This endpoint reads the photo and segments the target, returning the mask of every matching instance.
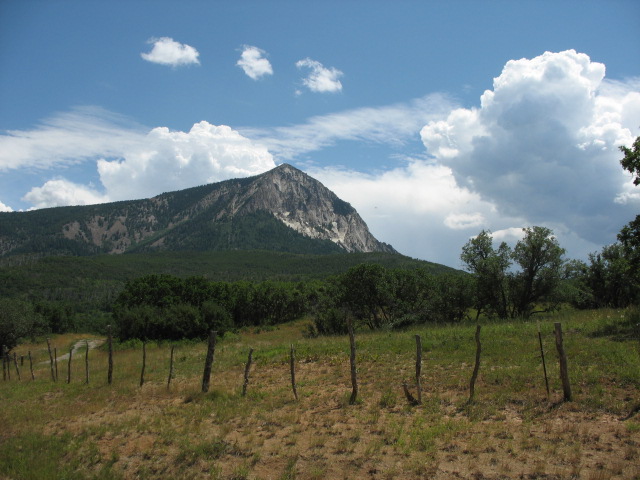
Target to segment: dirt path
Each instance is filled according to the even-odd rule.
[[[103,339],[94,339],[90,340],[79,340],[74,344],[72,349],[72,353],[75,354],[88,343],[89,350],[92,350],[102,345],[106,341]],[[70,354],[66,353],[57,357],[57,361],[68,359]],[[41,364],[49,364],[51,360],[45,360],[47,361],[41,362]]]

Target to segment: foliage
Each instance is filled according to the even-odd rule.
[[[497,249],[493,249],[491,232],[483,231],[463,246],[461,258],[467,268],[475,276],[475,307],[478,313],[483,312],[491,317],[510,318],[522,317],[527,318],[537,311],[548,311],[556,307],[563,300],[559,295],[564,262],[563,257],[565,251],[559,245],[551,230],[547,228],[536,226],[524,229],[524,238],[518,242],[512,251],[503,241]],[[519,271],[511,269],[512,262],[519,267]]]
[[[624,156],[620,163],[624,169],[628,171],[633,175],[635,175],[633,182],[636,186],[640,185],[640,135],[634,142],[631,149],[625,146],[618,147],[624,154]]]
[[[9,350],[13,349],[22,338],[34,338],[47,330],[46,325],[41,315],[35,311],[31,304],[20,300],[0,298],[0,348],[4,345]]]

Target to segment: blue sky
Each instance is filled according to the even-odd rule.
[[[482,229],[492,229],[496,238],[514,241],[525,226],[544,225],[553,229],[570,258],[581,258],[613,241],[618,230],[640,211],[640,193],[620,167],[618,145],[629,144],[640,132],[640,3],[633,1],[313,1],[156,1],[4,0],[0,2],[0,209],[7,211],[148,197],[166,191],[263,172],[286,161],[314,176],[357,209],[375,235],[405,254],[458,267],[461,245]]]

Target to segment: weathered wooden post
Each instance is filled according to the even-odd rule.
[[[86,351],[85,352],[85,383],[89,385],[89,344],[88,340],[85,340]]]
[[[421,339],[420,335],[415,335],[416,345],[416,375],[417,397],[418,395],[417,401],[420,405],[422,402],[421,377],[422,352],[422,348]]]
[[[547,372],[546,365],[544,350],[542,337],[540,327],[540,322],[537,323],[538,333],[539,344],[541,355],[542,363],[544,376],[547,395],[548,400],[550,396],[550,392]]]
[[[214,360],[215,349],[217,332],[212,330],[209,335],[207,353],[205,361],[205,365],[204,369],[202,385],[202,392],[206,393],[209,389],[212,364]]]
[[[352,393],[350,397],[349,404],[352,405],[356,403],[358,392],[357,374],[356,359],[356,346],[354,332],[353,322],[351,318],[348,318],[347,321],[348,331],[350,343],[350,365],[351,373],[352,389]]]
[[[57,352],[57,347],[54,347],[54,361],[55,377],[55,381],[57,382],[59,377],[58,372]]]
[[[51,347],[49,338],[47,338],[48,354],[49,352],[50,362],[50,369],[51,373],[52,381],[56,382],[56,379],[54,367],[54,361]]]
[[[247,361],[244,372],[244,380],[242,390],[242,397],[246,396],[247,387],[249,382],[249,375],[252,362],[252,360],[253,348],[250,348]]]
[[[171,345],[170,354],[170,362],[168,379],[167,384],[167,389],[171,388],[170,387],[171,381],[173,377],[174,373],[174,353],[175,345]]]
[[[296,400],[297,402],[298,398],[297,389],[295,377],[295,353],[294,346],[295,345],[291,344],[290,353],[290,367],[291,381],[293,393]]]
[[[481,348],[480,337],[481,325],[478,324],[476,328],[475,338],[476,346],[476,351],[475,364],[472,376],[470,382],[470,395],[468,403],[470,403],[473,401],[475,390],[475,384],[479,372],[480,364]]]
[[[67,380],[67,384],[70,384],[71,380],[71,368],[72,362],[73,346],[70,348],[68,361]]]
[[[32,352],[28,351],[28,355],[30,370],[32,380],[35,380],[35,376],[34,375],[32,358],[31,353]]]
[[[21,380],[19,368],[17,359],[17,355],[15,351],[13,355],[13,360],[15,367],[16,372],[18,380],[20,381]]]
[[[144,383],[145,379],[146,361],[146,342],[143,342],[142,347],[142,363],[140,379],[140,387],[142,387]]]
[[[107,325],[108,335],[108,378],[107,378],[109,386],[112,384],[113,374],[113,348],[112,333],[112,329],[111,325]]]
[[[572,401],[572,395],[570,381],[568,371],[567,359],[563,344],[563,337],[561,323],[554,323],[555,331],[555,337],[556,345],[559,357],[560,373],[563,387],[564,399],[566,401]]]
[[[2,344],[2,351],[0,352],[2,356],[3,374],[3,381],[7,381],[7,365],[6,350],[6,346]]]

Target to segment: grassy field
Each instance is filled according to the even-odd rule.
[[[230,334],[218,342],[209,393],[200,393],[206,343],[179,343],[175,350],[174,377],[168,389],[169,344],[147,344],[146,383],[140,388],[141,346],[120,346],[115,350],[113,384],[107,385],[107,357],[104,348],[89,351],[90,383],[85,385],[84,350],[73,353],[71,384],[67,384],[67,360],[58,361],[59,381],[52,382],[45,342],[18,346],[18,355],[32,353],[36,381],[32,381],[26,359],[18,382],[13,365],[11,379],[0,384],[0,478],[22,479],[137,478],[302,479],[413,479],[417,478],[530,479],[640,479],[640,413],[634,411],[640,404],[640,345],[637,312],[603,310],[595,312],[566,312],[540,319],[552,395],[547,399],[539,349],[536,322],[491,323],[482,325],[482,362],[473,403],[468,404],[469,384],[475,358],[474,325],[426,326],[402,332],[357,332],[359,393],[357,404],[350,406],[349,343],[346,337],[303,338],[304,321],[267,331]],[[563,402],[552,323],[562,322],[574,401]],[[415,395],[415,334],[423,337],[422,405],[410,407],[400,386],[406,379]],[[289,345],[295,344],[299,401],[293,398],[289,373]],[[79,340],[92,337],[75,334],[51,338],[61,355]],[[255,349],[247,395],[241,396],[244,368],[249,348]]]

